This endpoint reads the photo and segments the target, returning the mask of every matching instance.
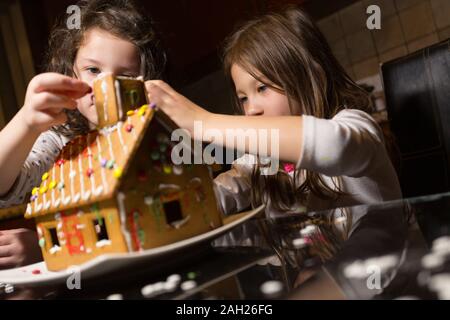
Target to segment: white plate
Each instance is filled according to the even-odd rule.
[[[80,279],[84,279],[102,275],[112,271],[133,265],[142,262],[148,262],[176,252],[201,243],[212,240],[218,237],[262,212],[265,207],[261,206],[255,209],[225,218],[223,226],[200,235],[171,244],[139,252],[110,254],[99,256],[79,266],[75,266],[62,271],[54,272],[48,271],[44,262],[42,262],[18,268],[4,270],[0,270],[0,283],[32,286],[47,285],[63,283],[75,272],[80,272]]]

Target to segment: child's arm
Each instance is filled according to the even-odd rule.
[[[210,129],[218,129],[224,137],[227,129],[264,129],[268,130],[275,129],[279,131],[279,138],[273,145],[279,147],[278,159],[289,162],[296,163],[299,168],[309,170],[330,176],[343,176],[360,177],[368,174],[380,164],[389,162],[381,130],[375,121],[365,112],[358,110],[344,110],[331,119],[323,119],[312,116],[282,116],[278,117],[266,116],[235,116],[215,114],[209,112],[196,105],[161,81],[147,81],[146,86],[149,98],[153,102],[167,114],[182,128],[187,129],[197,140],[206,140],[194,135],[194,121],[202,121],[203,131]],[[224,140],[223,145],[231,149],[236,148],[235,140]],[[253,150],[246,144],[244,152],[261,155],[258,150]],[[267,145],[271,147],[270,134],[266,140]]]
[[[6,194],[10,189],[14,183],[20,172],[21,168],[38,136],[44,131],[55,125],[63,124],[67,119],[63,109],[75,109],[77,105],[75,100],[83,96],[90,91],[90,87],[84,82],[62,75],[54,73],[44,73],[33,78],[30,82],[27,91],[24,105],[15,116],[0,133],[0,144],[1,148],[0,157],[0,195]]]
[[[262,129],[267,130],[268,134],[265,142],[267,143],[269,156],[278,151],[280,153],[274,155],[285,161],[297,163],[300,157],[302,149],[302,116],[296,116],[264,117],[238,116],[215,114],[211,113],[198,106],[172,89],[169,85],[161,81],[147,81],[146,86],[150,101],[154,102],[160,108],[180,127],[188,130],[193,137],[199,140],[205,140],[200,137],[195,137],[194,126],[194,121],[202,121],[203,132],[209,129],[219,130],[225,136],[226,130],[230,129],[234,130],[241,129],[245,130],[249,129],[253,129],[257,130]],[[273,141],[275,148],[271,149],[271,130],[278,130],[279,141]],[[237,145],[234,140],[230,140],[224,139],[223,145],[233,150]],[[258,150],[252,150],[250,145],[246,145],[244,150],[238,150],[247,153],[258,154]],[[255,146],[259,145],[259,139]]]

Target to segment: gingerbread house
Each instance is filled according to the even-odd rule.
[[[110,74],[100,76],[94,83],[95,102],[99,119],[99,128],[75,139],[65,146],[51,169],[43,175],[41,185],[33,189],[25,216],[36,219],[37,230],[44,259],[49,270],[58,270],[83,263],[100,255],[108,253],[133,252],[153,248],[185,239],[209,231],[222,225],[221,215],[218,211],[214,195],[210,170],[204,165],[174,164],[171,160],[171,151],[174,144],[170,138],[174,125],[163,112],[151,107],[147,103],[144,84],[142,80],[114,76]]]

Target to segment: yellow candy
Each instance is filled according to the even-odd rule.
[[[163,167],[163,171],[165,174],[169,174],[173,171],[172,170],[171,166],[167,165],[164,165]]]
[[[148,107],[148,105],[144,105],[140,107],[138,113],[139,116],[143,116],[145,113]]]
[[[116,168],[113,173],[114,175],[114,177],[119,178],[121,177],[123,172],[121,168]]]
[[[39,190],[40,193],[43,194],[46,192],[47,192],[48,189],[47,186],[42,186]]]
[[[53,180],[54,181],[51,181],[49,185],[49,189],[54,189],[56,187],[57,183],[57,182]]]
[[[131,110],[127,111],[127,116],[131,116],[134,115],[135,111],[134,113],[134,110]]]
[[[47,172],[43,174],[42,177],[42,181],[47,180],[49,176],[48,172]]]
[[[39,188],[38,187],[34,187],[32,190],[32,195],[36,195],[39,191]]]

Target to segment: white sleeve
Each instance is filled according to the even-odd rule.
[[[340,112],[331,119],[322,119],[311,116],[303,116],[303,144],[302,153],[296,168],[306,169],[329,176],[340,176],[359,177],[367,175],[370,171],[376,167],[376,163],[377,153],[386,152],[384,142],[383,135],[381,129],[373,118],[363,111],[351,109],[347,109]]]
[[[251,202],[250,196],[251,188],[251,174],[253,169],[252,162],[252,156],[248,155],[244,155],[243,157],[233,162],[231,169],[217,176],[214,180],[214,190],[219,208],[223,214],[227,215],[240,212],[250,206]]]
[[[20,173],[11,189],[4,195],[0,196],[0,208],[9,207],[15,205],[24,203],[26,197],[32,188],[40,185],[42,174],[49,170],[49,169],[67,141],[67,139],[51,131],[46,131],[38,137],[22,167]]]

